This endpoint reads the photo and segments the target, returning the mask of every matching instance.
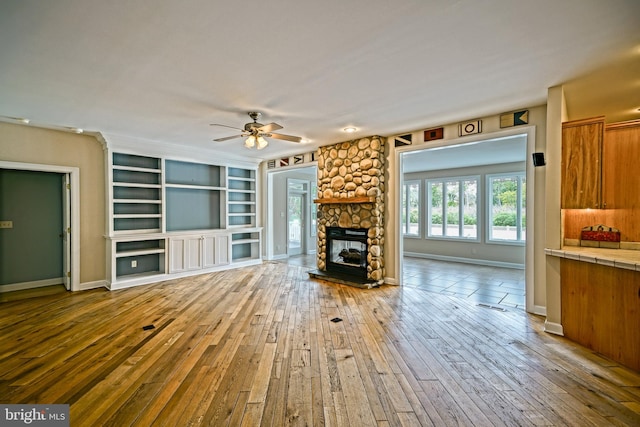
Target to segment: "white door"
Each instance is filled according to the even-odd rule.
[[[71,290],[71,218],[70,199],[71,201],[70,192],[70,174],[67,173],[63,175],[62,183],[63,187],[62,192],[63,198],[62,202],[63,216],[62,245],[63,245],[62,251],[63,257],[63,283],[67,290]]]

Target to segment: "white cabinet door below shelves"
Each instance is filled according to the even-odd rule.
[[[229,263],[228,250],[228,236],[221,235],[223,236],[204,236],[203,243],[203,268],[214,267],[220,265],[225,265]]]
[[[203,237],[198,237],[196,238],[191,238],[186,241],[186,253],[184,257],[186,266],[186,270],[195,270],[203,268]]]
[[[202,238],[198,236],[199,237],[181,238],[171,238],[170,240],[169,261],[170,273],[201,269],[202,267]]]
[[[175,273],[185,271],[190,271],[214,267],[220,265],[224,265],[229,263],[228,246],[229,236],[222,236],[207,235],[203,236],[170,238],[170,262],[169,260],[170,273]]]

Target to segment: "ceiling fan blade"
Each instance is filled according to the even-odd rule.
[[[242,137],[247,136],[244,134],[239,134],[241,135],[237,135],[221,138],[215,139],[213,140],[217,142],[221,142],[225,141]]]
[[[276,139],[284,140],[298,143],[302,141],[302,138],[300,137],[287,135],[275,133],[270,133],[269,137]]]
[[[220,126],[229,128],[237,130],[244,131],[244,129],[239,128],[231,126],[220,124],[210,124],[210,126]]]
[[[264,125],[259,128],[258,127],[258,131],[268,133],[274,130],[278,130],[284,128],[280,125],[275,123],[270,123],[265,125]]]

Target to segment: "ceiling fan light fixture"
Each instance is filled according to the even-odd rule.
[[[253,148],[255,146],[256,140],[255,136],[251,135],[245,140],[245,142],[244,146],[249,149]]]
[[[257,149],[259,150],[264,148],[268,145],[268,141],[264,138],[261,136],[260,135],[257,139]]]

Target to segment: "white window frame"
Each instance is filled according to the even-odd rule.
[[[481,177],[478,175],[460,176],[432,178],[426,180],[425,188],[426,196],[426,217],[425,215],[426,228],[425,239],[442,240],[451,240],[471,242],[476,242],[480,241],[479,214],[479,208],[481,197]],[[476,181],[476,206],[475,210],[476,216],[476,237],[464,237],[464,193],[464,181]],[[447,213],[445,201],[447,197],[446,187],[445,183],[454,181],[458,182],[458,197],[459,201],[458,212],[459,223],[458,224],[458,236],[446,236],[447,224]],[[441,184],[443,191],[443,198],[442,221],[443,235],[431,235],[432,219],[432,196],[431,187],[433,183]]]
[[[522,198],[523,194],[522,189],[523,180],[527,181],[526,171],[515,172],[492,174],[486,175],[486,219],[485,223],[486,229],[486,243],[492,244],[511,245],[524,246],[526,243],[526,229],[522,231],[522,214],[523,210],[522,203]],[[516,207],[516,239],[500,239],[492,238],[493,216],[492,210],[493,206],[493,188],[492,181],[496,178],[512,178],[517,176]]]
[[[422,234],[422,219],[423,215],[422,190],[422,180],[408,180],[403,182],[401,204],[403,199],[405,200],[404,213],[401,211],[401,225],[403,233],[403,237],[420,238]],[[413,185],[417,185],[418,187],[418,228],[417,233],[409,233],[410,225],[410,220],[409,222],[410,213],[409,198],[407,193],[408,188]],[[406,214],[408,218],[404,218]]]

